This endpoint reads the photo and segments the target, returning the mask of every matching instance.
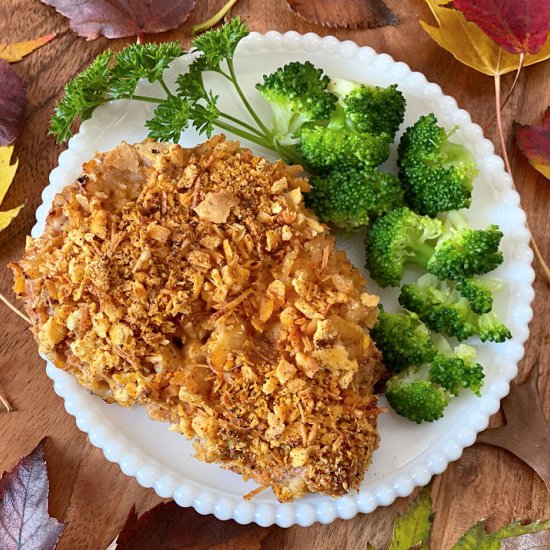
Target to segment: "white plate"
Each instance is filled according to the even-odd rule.
[[[511,330],[513,339],[501,344],[474,342],[486,372],[486,382],[480,399],[466,392],[449,406],[444,418],[437,422],[418,426],[390,412],[381,416],[379,423],[382,442],[359,490],[340,498],[310,495],[291,503],[279,504],[271,492],[265,491],[248,503],[241,497],[257,485],[252,482],[244,483],[238,475],[194,459],[191,443],[179,435],[168,431],[168,426],[148,419],[144,410],[138,407],[129,409],[107,404],[79,386],[71,376],[48,363],[47,372],[54,382],[54,389],[65,401],[66,410],[75,417],[79,428],[88,433],[92,444],[102,449],[108,460],[118,463],[125,474],[135,477],[142,486],[154,488],[161,497],[173,497],[180,506],[193,506],[200,514],[212,513],[220,519],[232,518],[241,523],[256,522],[264,527],[274,523],[284,527],[296,524],[307,526],[315,522],[329,523],[336,518],[351,518],[359,512],[371,512],[378,506],[391,504],[397,496],[408,496],[415,486],[425,485],[433,475],[444,471],[449,462],[459,458],[464,448],[474,443],[477,434],[487,426],[489,417],[499,409],[499,400],[509,392],[509,382],[515,377],[532,315],[530,304],[534,297],[532,259],[525,219],[510,177],[505,173],[502,160],[495,155],[492,143],[483,138],[481,127],[472,123],[468,112],[459,109],[454,99],[443,95],[439,85],[428,83],[422,74],[413,72],[405,64],[349,41],[341,42],[335,38],[306,34],[270,32],[264,35],[253,33],[240,44],[236,58],[237,72],[252,104],[268,117],[268,110],[254,89],[261,76],[292,60],[309,60],[331,75],[382,85],[397,83],[407,99],[406,127],[422,114],[434,112],[442,124],[449,128],[460,125],[452,139],[466,145],[475,157],[481,172],[476,181],[472,207],[467,213],[473,225],[481,227],[491,223],[498,223],[504,232],[503,246],[505,261],[496,275],[509,283],[497,299],[496,309]],[[52,171],[49,184],[44,191],[32,236],[41,235],[53,195],[80,175],[82,163],[90,159],[97,150],[110,150],[121,141],[136,142],[146,137],[145,121],[155,106],[131,101],[120,101],[99,108],[70,141],[68,150],[60,155],[58,167]],[[339,241],[358,268],[364,265],[362,235]],[[223,91],[222,102],[231,113],[247,115],[232,93]],[[370,283],[370,291],[379,292],[386,307],[396,303],[397,292],[382,290]],[[169,82],[189,63],[189,57],[176,61],[166,75]],[[182,136],[182,145],[192,145],[203,139],[190,130]],[[157,87],[142,82],[139,93],[157,91]],[[390,163],[395,168],[395,146]],[[267,153],[255,146],[254,150],[261,154]]]

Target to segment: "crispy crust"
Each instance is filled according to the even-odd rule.
[[[367,333],[376,319],[378,298],[366,293],[362,277],[335,245],[329,230],[303,207],[302,192],[309,190],[308,180],[298,177],[300,169],[279,162],[272,164],[220,136],[193,149],[148,141],[132,146],[125,143],[85,164],[83,176],[56,196],[43,236],[28,240],[24,258],[11,266],[15,275],[14,290],[25,304],[41,349],[55,365],[74,374],[80,383],[107,401],[125,405],[144,404],[152,418],[169,421],[172,429],[194,439],[197,458],[221,465],[272,488],[281,502],[315,491],[337,496],[357,488],[378,444],[376,398],[372,390],[382,371],[380,355]]]

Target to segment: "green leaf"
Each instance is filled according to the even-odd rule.
[[[191,109],[191,117],[193,120],[193,126],[197,129],[200,134],[205,133],[209,139],[214,131],[214,125],[220,116],[220,113],[216,105],[218,97],[210,94],[206,105],[195,103]]]
[[[145,77],[150,83],[161,79],[164,71],[173,60],[183,55],[184,51],[178,42],[166,42],[158,44],[150,43],[145,45],[139,44],[132,44],[120,51],[115,57],[115,65],[113,69],[113,77],[110,84],[110,90],[114,98],[134,94],[138,81]]]
[[[83,121],[89,118],[96,107],[110,99],[107,93],[111,77],[111,70],[110,66],[113,53],[109,49],[97,56],[89,67],[66,84],[64,98],[58,105],[51,120],[49,132],[57,138],[58,143],[65,141],[72,135],[71,128],[73,122],[79,118]]]
[[[409,550],[410,548],[417,547],[421,550],[429,550],[429,539],[433,518],[431,492],[431,484],[423,489],[409,506],[405,514],[397,517],[394,526],[392,541],[389,550]]]
[[[179,75],[177,79],[177,94],[192,101],[197,101],[208,96],[204,85],[202,72],[206,69],[206,59],[203,57],[198,57],[190,64],[188,72]]]
[[[219,71],[221,62],[225,60],[232,60],[237,46],[241,39],[249,34],[248,28],[237,17],[230,22],[224,25],[219,29],[211,30],[199,36],[194,40],[193,45],[194,51],[201,52],[205,60],[207,69],[215,71]]]
[[[159,141],[169,141],[178,142],[181,134],[188,126],[190,119],[190,113],[191,105],[186,99],[178,97],[172,96],[158,105],[154,113],[154,117],[146,122],[146,126],[150,129],[148,136]]]
[[[484,520],[480,520],[469,529],[457,542],[452,548],[452,550],[500,550],[501,546],[501,540],[510,537],[538,532],[550,528],[550,521],[539,521],[529,524],[523,525],[517,520],[493,533],[488,533],[485,529]]]

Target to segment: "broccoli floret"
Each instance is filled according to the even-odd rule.
[[[362,226],[366,226],[374,219],[395,207],[402,202],[403,192],[398,179],[393,175],[376,170],[368,169],[360,170],[356,169],[340,170],[335,169],[328,174],[310,178],[312,190],[305,195],[306,205],[315,211],[321,221],[349,230]]]
[[[430,331],[424,324],[420,322],[417,316],[408,312],[392,314],[380,309],[378,320],[371,331],[371,335],[383,355],[385,365],[392,372],[396,373],[410,366],[419,366],[432,360],[437,352],[430,337]]]
[[[263,77],[263,83],[256,84],[256,88],[270,105],[273,113],[273,132],[281,143],[292,143],[295,134],[304,123],[311,121],[327,120],[335,106],[337,98],[326,89],[331,79],[307,60],[306,62],[292,62]]]
[[[390,405],[396,413],[417,423],[434,421],[442,417],[445,409],[452,397],[443,387],[429,380],[429,367],[425,366],[420,369],[412,367],[393,376],[387,381],[385,395]]]
[[[393,138],[404,119],[406,103],[402,93],[397,89],[397,85],[391,85],[387,88],[358,83],[343,79],[332,79],[329,85],[329,91],[337,96],[342,107],[353,128],[361,132],[376,134],[386,133]]]
[[[473,181],[478,172],[476,164],[468,150],[462,145],[450,142],[448,133],[438,125],[435,115],[430,114],[420,118],[412,127],[408,128],[402,137],[398,149],[398,157],[399,175],[405,187],[406,193],[405,199],[408,205],[418,213],[433,216],[440,212],[470,207]]]
[[[426,267],[428,271],[442,279],[462,280],[477,275],[482,275],[498,267],[503,262],[503,253],[498,249],[503,235],[497,225],[490,225],[487,229],[481,230],[469,228],[463,216],[457,212],[451,212],[446,216],[450,226],[438,240],[434,253],[428,262]]]
[[[404,265],[409,262],[425,267],[434,250],[433,245],[429,243],[441,235],[443,228],[441,221],[427,216],[420,216],[406,207],[402,207],[394,209],[378,219],[370,229],[366,243],[367,248],[366,265],[372,277],[381,287],[398,286],[404,274]]]
[[[479,396],[484,380],[483,366],[475,362],[476,352],[473,347],[462,344],[458,346],[453,350],[443,337],[435,338],[434,344],[440,351],[433,356],[430,363],[426,363],[420,366],[413,366],[391,377],[386,384],[386,396],[390,404],[398,414],[418,423],[425,421],[433,421],[442,417],[444,409],[454,396],[458,396],[463,389],[467,389]]]
[[[499,290],[502,286],[501,282],[483,277],[476,277],[463,280],[456,284],[456,289],[462,296],[468,300],[470,307],[475,313],[482,314],[490,312],[493,306],[493,293]]]
[[[478,396],[483,385],[484,377],[483,367],[479,363],[475,362],[476,353],[473,347],[462,344],[455,348],[454,353],[438,353],[431,362],[429,373],[431,381],[441,386],[451,394],[455,396],[459,394],[462,389],[468,389]]]
[[[480,315],[472,311],[467,299],[461,296],[457,289],[455,283],[448,281],[440,281],[435,275],[427,274],[419,278],[417,282],[403,285],[399,299],[401,306],[416,313],[422,321],[426,323],[430,329],[464,340],[474,335],[478,335],[482,341],[490,341],[501,342],[511,337],[511,333],[493,311]]]
[[[300,140],[297,150],[311,168],[321,171],[335,168],[339,169],[369,167],[376,167],[383,163],[390,155],[390,141],[387,134],[376,135],[358,132],[347,126],[336,127],[330,124],[328,126],[314,125],[304,125],[298,133]]]
[[[417,214],[405,206],[389,213],[378,220],[371,229],[367,243],[367,265],[374,280],[382,286],[397,286],[403,275],[404,264],[411,262],[426,268],[428,272],[440,278],[461,281],[477,275],[482,275],[496,268],[503,260],[503,254],[498,249],[503,234],[496,225],[491,225],[485,230],[471,229],[467,226],[466,221],[460,213],[452,212],[447,215],[448,226],[443,225],[440,220]]]

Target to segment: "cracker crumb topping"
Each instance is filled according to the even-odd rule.
[[[304,207],[303,196],[310,184],[300,176],[301,169],[258,157],[219,135],[193,149],[148,140],[135,145],[123,143],[108,153],[99,153],[84,166],[84,175],[56,196],[42,237],[28,239],[23,259],[11,265],[15,276],[14,290],[24,302],[41,350],[55,365],[75,375],[81,384],[106,400],[125,406],[144,405],[153,419],[171,422],[171,429],[194,439],[197,458],[219,464],[272,489],[282,502],[316,491],[336,497],[358,487],[378,445],[376,422],[379,410],[373,388],[382,374],[381,358],[368,333],[376,321],[378,298],[365,292],[365,281],[336,245],[326,226]]]

